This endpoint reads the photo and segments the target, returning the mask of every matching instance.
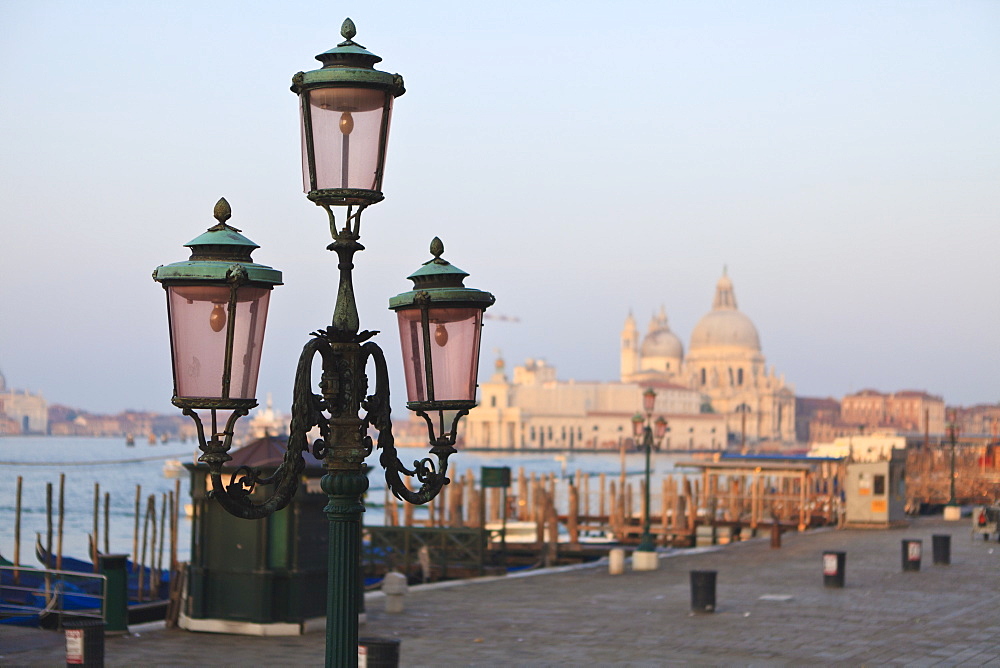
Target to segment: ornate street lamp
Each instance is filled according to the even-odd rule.
[[[409,276],[415,289],[391,298],[389,308],[397,312],[408,398],[407,405],[427,422],[431,451],[440,461],[439,470],[424,469],[417,477],[426,483],[419,491],[412,492],[399,482],[393,487],[396,495],[412,503],[424,503],[440,491],[440,485],[446,482],[447,458],[453,454],[458,421],[475,406],[481,330],[483,313],[495,300],[490,293],[465,287],[463,281],[468,274],[442,258],[444,248],[440,239],[434,238],[429,249],[434,257]],[[388,476],[396,469],[383,462]],[[431,413],[437,413],[437,425]]]
[[[318,56],[322,69],[294,75],[292,90],[300,96],[304,181],[308,198],[327,211],[333,242],[327,247],[338,254],[340,278],[332,325],[315,332],[301,353],[295,377],[288,449],[276,473],[264,479],[258,472],[242,466],[225,481],[221,473],[231,445],[233,423],[253,407],[261,339],[248,337],[246,329],[263,336],[267,292],[281,281],[279,272],[250,262],[249,251],[256,247],[221,219],[218,225],[192,243],[192,259],[220,263],[199,283],[194,269],[185,274],[178,264],[158,268],[153,277],[168,289],[175,375],[175,403],[198,422],[202,463],[209,465],[214,496],[229,513],[245,519],[261,519],[286,506],[294,494],[304,465],[303,452],[310,451],[327,468],[320,485],[330,499],[324,510],[329,520],[326,666],[355,666],[357,661],[362,498],[369,485],[363,461],[378,447],[388,487],[398,498],[413,503],[428,503],[447,483],[447,458],[454,453],[458,420],[474,407],[482,315],[495,299],[491,294],[463,286],[464,273],[442,258],[443,246],[437,238],[431,244],[432,259],[410,276],[415,288],[389,300],[398,317],[410,408],[427,420],[432,459],[426,458],[407,468],[397,456],[391,429],[388,374],[383,351],[371,339],[377,332],[361,331],[352,283],[353,255],[359,250],[361,212],[383,198],[381,190],[392,100],[404,92],[402,77],[372,69],[381,59],[351,40],[357,31],[349,18],[341,28],[346,41]],[[184,373],[202,350],[217,352],[214,364],[225,370],[218,390],[201,397],[202,384],[189,397]],[[196,409],[212,409],[212,438],[204,435]],[[215,410],[232,410],[223,432],[216,433]],[[221,348],[212,339],[220,322],[232,341]],[[202,305],[189,318],[177,319],[186,299]],[[322,370],[317,393],[311,370],[318,355]],[[337,228],[334,206],[347,206],[342,228]],[[369,388],[366,368],[370,362],[375,371],[374,388]],[[421,487],[411,491],[402,478],[415,476]],[[195,244],[209,234],[224,235],[234,241],[209,240]],[[217,247],[227,244],[241,249],[224,255]],[[274,485],[269,494],[254,494],[258,487]],[[310,444],[308,433],[315,427],[321,436]],[[376,441],[368,434],[371,428],[379,433]],[[194,293],[194,288],[215,292]]]
[[[213,212],[218,223],[186,245],[193,250],[188,260],[157,268],[153,276],[166,290],[174,386],[173,404],[195,420],[200,440],[207,444],[205,456],[223,463],[230,458],[219,454],[230,448],[234,421],[257,405],[255,393],[270,293],[273,287],[281,284],[281,272],[252,261],[251,254],[258,246],[227,224],[232,212],[226,199],[220,199]],[[198,410],[208,410],[211,416],[211,439],[206,439]],[[225,427],[219,431],[219,412],[228,415]]]
[[[948,431],[950,443],[950,472],[949,479],[950,481],[948,506],[957,506],[955,482],[956,472],[956,442],[957,434],[956,413],[953,409],[948,411]]]
[[[655,543],[650,531],[650,486],[651,452],[655,446],[659,450],[659,445],[667,429],[667,420],[661,415],[654,422],[652,416],[655,406],[655,401],[657,394],[652,388],[648,388],[643,394],[643,408],[645,415],[638,413],[632,418],[633,432],[636,439],[642,439],[642,447],[645,453],[645,478],[643,530],[637,551],[646,553],[655,552]],[[651,570],[655,568],[655,561],[649,561],[649,567],[645,570]]]

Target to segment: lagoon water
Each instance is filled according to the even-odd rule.
[[[60,474],[65,474],[63,555],[86,559],[89,534],[93,531],[95,482],[100,485],[99,547],[104,548],[104,493],[109,492],[109,548],[112,553],[131,553],[133,544],[136,485],[141,485],[141,511],[144,518],[147,496],[155,493],[158,519],[164,494],[174,490],[175,479],[166,478],[163,473],[164,462],[173,458],[191,462],[190,444],[173,443],[149,445],[142,441],[130,448],[122,438],[42,437],[2,437],[0,440],[0,549],[0,555],[13,560],[17,477],[22,477],[22,506],[20,560],[22,564],[35,564],[34,545],[36,534],[40,534],[44,545],[47,532],[46,501],[46,484],[52,482],[53,530],[53,550],[57,543]],[[186,559],[190,541],[190,522],[181,520],[179,548]],[[181,499],[189,499],[187,476],[180,476]]]
[[[141,485],[143,516],[148,495],[156,494],[157,517],[165,494],[173,490],[178,479],[182,504],[190,502],[189,477],[186,471],[178,478],[164,477],[164,465],[167,460],[195,461],[197,448],[193,443],[148,444],[140,441],[130,448],[122,438],[108,438],[16,436],[0,439],[0,555],[13,560],[17,477],[23,478],[20,558],[21,564],[34,564],[34,543],[36,533],[46,540],[46,483],[53,483],[54,532],[58,530],[59,474],[65,474],[63,555],[86,557],[88,535],[93,530],[94,483],[100,484],[99,545],[104,546],[104,492],[109,492],[109,546],[112,553],[131,553],[133,544],[136,485]],[[527,473],[546,474],[602,473],[619,475],[623,464],[618,453],[500,452],[460,452],[449,459],[450,476],[454,479],[471,469],[477,477],[482,466],[510,466],[514,477],[522,466]],[[371,526],[383,524],[382,505],[385,495],[385,484],[376,453],[367,461],[371,467],[369,505],[363,521]],[[687,455],[653,453],[653,492],[657,492],[659,479],[674,472],[673,464]],[[191,520],[180,513],[178,555],[181,560],[188,560],[190,549]],[[644,456],[636,451],[626,454],[624,464],[630,479],[637,481],[644,468]],[[407,467],[427,455],[424,449],[408,448],[399,450],[400,459]]]

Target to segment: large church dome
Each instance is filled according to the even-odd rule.
[[[731,280],[724,273],[718,282],[712,310],[700,319],[692,332],[690,350],[713,347],[735,347],[757,351],[761,350],[758,332],[749,317],[738,310]]]

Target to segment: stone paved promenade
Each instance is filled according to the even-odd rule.
[[[368,622],[361,634],[401,638],[401,666],[699,665],[704,666],[763,666],[1000,665],[1000,544],[970,539],[970,521],[946,522],[938,518],[921,518],[903,530],[826,530],[784,535],[782,549],[771,549],[766,538],[694,553],[676,551],[662,557],[658,571],[608,575],[607,564],[411,589],[404,615],[385,615],[382,595],[368,597]],[[255,638],[201,634],[147,627],[135,635],[105,641],[108,666],[298,666],[322,665],[324,653],[323,633],[291,638]],[[0,666],[64,666],[65,648],[62,635],[50,631],[0,629]],[[689,570],[717,570],[717,613],[708,615],[690,615]],[[821,557],[824,550],[846,551],[846,589],[823,588]],[[923,560],[920,572],[901,572],[901,540],[923,539]],[[931,535],[951,534],[951,566],[932,565]]]

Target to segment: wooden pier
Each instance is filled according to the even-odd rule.
[[[954,483],[955,501],[962,505],[990,505],[1000,499],[1000,458],[997,445],[986,442],[960,441],[954,449]],[[906,469],[907,503],[909,512],[916,512],[923,506],[933,506],[947,504],[951,499],[952,448],[948,443],[927,447],[908,447]]]
[[[844,464],[834,460],[704,460],[684,462],[678,467],[692,472],[663,477],[658,489],[650,489],[650,531],[659,545],[694,546],[699,526],[726,527],[725,535],[751,536],[758,527],[778,524],[783,528],[803,530],[810,526],[836,523],[840,516],[840,496]],[[471,471],[455,477],[439,498],[430,503],[427,519],[415,519],[413,506],[399,502],[387,492],[385,500],[385,526],[410,526],[472,528],[496,528],[503,518],[510,522],[535,524],[534,548],[548,545],[567,551],[596,543],[637,545],[645,519],[643,512],[644,480],[632,481],[625,476],[579,473],[568,476],[528,474],[520,467],[507,490],[497,488],[481,489]],[[502,499],[506,490],[507,507],[504,515]]]

